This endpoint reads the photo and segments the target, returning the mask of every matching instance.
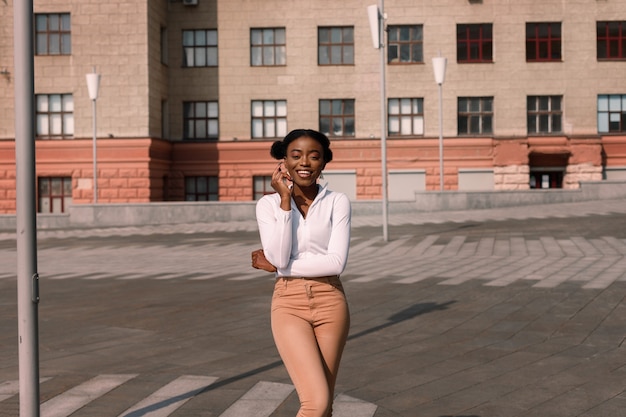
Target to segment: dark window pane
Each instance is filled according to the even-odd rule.
[[[400,61],[403,62],[410,62],[411,54],[410,55],[411,50],[409,44],[403,44],[401,45],[400,46]]]
[[[344,135],[349,136],[354,136],[355,132],[355,126],[354,119],[352,118],[346,118],[345,121],[345,128]]]
[[[320,115],[327,115],[331,114],[331,105],[329,100],[321,100],[320,103]]]
[[[353,33],[353,29],[351,28],[344,28],[343,33],[343,42],[346,43],[352,43],[354,42]]]
[[[562,130],[561,119],[562,119],[560,115],[556,115],[552,116],[552,132],[556,132],[555,133],[563,131]]]
[[[346,100],[345,103],[344,114],[350,115],[354,114],[354,101],[352,100]]]
[[[342,107],[343,102],[340,100],[333,100],[332,103],[332,114],[334,115],[338,115],[343,114],[343,105]]]
[[[412,47],[412,62],[423,62],[422,44],[413,44]]]
[[[330,118],[325,117],[321,117],[320,120],[320,131],[323,133],[328,135],[330,132]]]
[[[491,134],[492,132],[492,117],[490,116],[484,116],[482,120],[482,127],[483,129],[481,133],[486,134]]]
[[[330,63],[330,61],[328,53],[328,48],[324,46],[320,46],[318,49],[318,63],[321,65],[326,65]]]

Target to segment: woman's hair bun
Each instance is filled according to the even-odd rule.
[[[270,155],[275,159],[279,160],[283,159],[286,155],[286,147],[284,142],[279,140],[274,142],[273,143],[270,150]]]

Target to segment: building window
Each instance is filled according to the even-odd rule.
[[[218,190],[218,177],[214,176],[187,176],[185,179],[185,201],[218,201],[219,197]]]
[[[38,213],[65,213],[72,203],[72,182],[71,177],[38,177]]]
[[[393,64],[400,64],[423,63],[423,25],[403,25],[401,26],[388,26],[388,63]]]
[[[529,62],[556,61],[561,61],[561,23],[557,22],[555,23],[526,23],[526,60]]]
[[[219,135],[218,124],[218,118],[219,114],[218,107],[218,102],[214,101],[200,102],[183,102],[183,113],[184,139],[217,139]]]
[[[271,138],[282,137],[287,134],[287,104],[286,100],[254,100],[251,104],[251,112],[252,138]]]
[[[462,97],[458,99],[458,135],[488,135],[493,133],[493,97]]]
[[[392,98],[388,100],[388,135],[424,135],[424,129],[423,98]]]
[[[493,47],[492,24],[459,24],[457,27],[457,62],[462,63],[484,63],[493,62]]]
[[[597,22],[597,60],[621,60],[626,59],[626,21],[605,21],[603,22]]]
[[[529,134],[562,133],[562,96],[527,96],[527,126]]]
[[[50,94],[46,95],[36,95],[36,121],[37,137],[42,138],[63,138],[72,137],[74,133],[74,107],[72,94]]]
[[[354,65],[354,44],[353,27],[320,27],[318,30],[318,65]]]
[[[355,104],[354,99],[324,99],[319,101],[319,131],[329,136],[355,136]]]
[[[253,176],[253,196],[254,200],[258,200],[264,196],[264,195],[276,193],[275,192],[271,185],[272,176]]]
[[[626,132],[626,95],[598,95],[598,133],[621,133]]]
[[[218,64],[217,30],[183,30],[183,67],[210,67],[219,65]]]
[[[35,14],[35,45],[36,55],[71,55],[71,21],[69,13],[56,14]]]
[[[277,66],[286,65],[286,36],[284,28],[265,28],[263,29],[251,29],[250,35],[251,61],[251,66]]]

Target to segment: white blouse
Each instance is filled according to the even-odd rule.
[[[276,276],[315,277],[338,275],[344,271],[347,263],[350,239],[351,211],[350,201],[345,194],[331,191],[324,187],[319,186],[318,194],[309,208],[306,219],[301,214],[292,198],[291,211],[285,211],[280,208],[280,195],[276,193],[264,196],[256,204],[256,214],[262,246],[267,260],[277,268]]]

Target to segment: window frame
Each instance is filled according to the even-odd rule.
[[[69,93],[55,93],[51,94],[36,94],[35,99],[36,139],[70,139],[74,137],[74,103],[73,94]],[[60,110],[50,110],[54,106],[50,99],[55,97],[59,97]],[[58,130],[55,126],[55,119],[60,123],[60,130],[58,134],[53,132]],[[41,109],[42,99],[45,99],[45,106],[46,110]],[[45,117],[46,123],[42,123]],[[45,124],[46,130],[42,129]],[[70,106],[69,110],[66,106]]]
[[[563,96],[559,95],[539,95],[535,96],[527,96],[527,133],[530,135],[554,135],[563,133]],[[543,118],[547,121],[547,130],[541,130]],[[541,100],[547,98],[547,108],[542,109]],[[558,109],[555,109],[555,104],[558,99]],[[531,110],[531,101],[535,103]],[[535,127],[531,131],[531,126]],[[559,125],[555,130],[557,124]],[[533,123],[530,122],[534,119]]]
[[[286,66],[286,27],[272,27],[270,28],[250,28],[250,65],[254,67],[273,66]],[[273,43],[265,43],[265,34],[271,31],[272,34]],[[255,63],[255,50],[260,49],[260,57],[261,63]],[[260,32],[261,43],[254,43],[255,35],[254,37],[255,32]],[[266,50],[272,50],[271,62],[266,62]],[[283,44],[278,42],[277,31],[282,31]],[[277,57],[279,57],[282,56],[282,62],[278,62]]]
[[[182,29],[182,68],[208,68],[217,67],[219,63],[218,44],[218,29]],[[204,50],[205,56],[205,64],[196,64],[196,50]],[[205,44],[196,44],[198,34],[204,32]],[[187,44],[186,33],[192,33],[193,40],[191,44]],[[193,62],[189,62],[190,55],[188,55],[188,50],[192,51]],[[212,34],[214,34],[215,41],[213,45],[210,40]],[[214,58],[215,62],[211,63],[211,58]]]
[[[389,25],[387,28],[387,63],[390,65],[406,65],[423,64],[424,62],[423,43],[423,24],[415,24],[413,25]],[[402,58],[403,47],[408,48],[409,58],[407,61],[403,61]],[[402,30],[409,30],[409,40],[402,40]],[[413,59],[415,52],[414,48],[418,48],[418,59]],[[395,47],[396,53],[396,60],[392,59],[391,55]],[[419,32],[418,39],[413,39],[415,32]]]
[[[69,205],[72,205],[72,180],[71,176],[39,176],[37,179],[37,213],[65,213]],[[60,193],[55,193],[53,183],[56,179],[61,181]],[[60,211],[55,211],[55,201],[60,201]],[[48,211],[42,211],[46,205],[42,202],[47,199],[48,201]],[[45,181],[47,184],[47,188],[48,192],[43,192],[42,188]]]
[[[183,101],[183,140],[187,141],[191,141],[195,140],[202,141],[208,140],[213,141],[219,139],[219,102],[216,100],[208,100],[204,101]],[[205,128],[206,134],[201,137],[197,136],[196,132],[202,120],[206,121]],[[200,117],[196,115],[197,110],[201,110],[196,107],[201,105],[206,105],[206,116]],[[216,116],[211,116],[210,109],[213,104],[216,108]],[[213,124],[217,132],[213,135],[210,134],[211,128]],[[193,115],[188,116],[189,111],[187,106],[193,107]],[[193,135],[190,131],[192,121],[193,123]]]
[[[493,23],[478,23],[476,24],[457,24],[457,34],[456,38],[457,54],[457,63],[493,63]],[[472,59],[473,46],[477,46],[478,57]],[[474,37],[472,33],[472,29],[478,29],[478,37]],[[489,35],[484,33],[488,27]],[[464,57],[462,53],[465,49]]]
[[[219,177],[217,176],[201,175],[193,176],[184,176],[184,201],[219,201]],[[198,191],[198,183],[203,180],[206,180],[206,192]],[[193,190],[190,190],[189,185],[193,180]],[[201,197],[207,197],[205,198],[199,198]]]
[[[626,21],[596,21],[596,39],[597,61],[621,61],[626,60]],[[617,36],[612,36],[610,33],[610,24],[618,24],[618,32]],[[617,52],[613,54],[611,52],[611,42],[617,42]],[[603,36],[599,33],[603,28]],[[599,27],[604,24],[604,28]]]
[[[391,137],[420,136],[424,136],[424,113],[423,98],[413,97],[411,98],[388,98],[387,103],[387,134]],[[403,133],[403,123],[410,123],[411,129],[411,133]],[[399,110],[397,113],[392,111],[392,102],[397,102],[397,107]],[[396,132],[396,128],[392,132],[392,126],[394,126],[395,120],[397,118],[398,128]],[[407,100],[411,111],[407,113],[402,111],[406,109]]]
[[[343,137],[355,137],[356,130],[355,121],[355,99],[319,99],[319,131],[330,137],[340,138]],[[342,128],[341,134],[337,134],[331,131],[335,121],[339,121]],[[346,126],[352,125],[352,132],[346,135]],[[328,120],[328,130],[323,125],[323,120]],[[328,107],[330,111],[329,113],[323,111],[323,107]],[[336,111],[338,107],[339,104],[339,112]],[[350,113],[349,111],[351,106],[352,112]]]
[[[626,131],[626,94],[599,94],[597,97],[597,129],[599,134],[624,134]],[[607,130],[601,130],[601,119],[602,115],[606,115],[606,123]],[[619,125],[618,129],[611,129],[611,123],[618,123]],[[600,101],[602,97],[606,99],[606,106],[602,106]],[[613,121],[610,119],[618,119]]]
[[[457,126],[458,136],[492,136],[494,131],[494,96],[482,96],[480,97],[457,97]],[[476,112],[471,110],[473,100],[478,100],[479,108]],[[472,123],[477,119],[478,127],[478,132],[472,132]],[[462,111],[461,108],[461,100],[467,100],[466,110]],[[463,119],[466,119],[465,125],[467,132],[461,130]],[[485,104],[489,103],[490,110],[484,110]],[[485,131],[485,125],[487,125],[489,130]],[[489,123],[485,122],[489,119]]]
[[[68,11],[67,13],[36,13],[34,17],[35,43],[35,56],[66,56],[72,54],[71,25],[71,15]],[[58,28],[50,30],[50,20],[54,15],[58,20]],[[40,30],[40,18],[45,18],[45,30]],[[58,48],[58,53],[51,52],[51,44],[55,44]],[[45,51],[41,50],[43,38],[45,41]],[[52,40],[58,37],[58,41]],[[67,25],[63,24],[67,21]]]
[[[287,100],[283,99],[277,100],[251,100],[251,138],[253,139],[274,138],[283,137],[288,133],[287,128]],[[257,128],[256,124],[260,122],[261,123],[262,133],[261,135],[256,135]],[[259,104],[262,111],[262,115],[257,115],[255,111]],[[266,111],[270,110],[269,105],[273,105],[273,114],[266,113]],[[284,108],[284,114],[278,112],[279,108]],[[273,132],[268,131],[273,124]]]
[[[526,62],[562,62],[562,31],[561,22],[526,22]],[[558,27],[558,36],[554,33],[557,25]],[[544,49],[547,56],[541,56]]]
[[[355,49],[354,26],[318,26],[317,39],[318,52],[317,54],[318,66],[339,66],[344,65],[351,66],[355,65]],[[338,48],[341,58],[338,63],[333,59],[334,55],[333,53]],[[340,32],[340,41],[336,41],[332,38]],[[322,56],[326,57],[328,62],[323,62]],[[326,55],[321,55],[324,50]],[[346,59],[349,55],[350,59]],[[327,31],[327,36],[324,35]]]
[[[271,184],[272,176],[270,175],[253,175],[253,200],[256,201],[260,199],[265,195],[274,194],[276,191],[272,188]],[[257,184],[262,181],[262,190],[257,190]]]

